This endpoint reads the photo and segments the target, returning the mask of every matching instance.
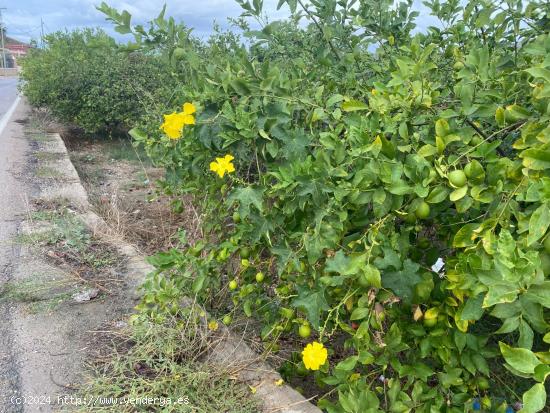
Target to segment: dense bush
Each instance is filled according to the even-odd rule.
[[[318,404],[330,412],[411,411],[463,411],[480,407],[502,412],[523,393],[523,412],[541,411],[546,405],[545,381],[549,373],[550,246],[548,193],[550,161],[550,67],[549,4],[511,0],[494,3],[476,0],[427,3],[442,24],[413,35],[415,15],[410,2],[376,1],[285,1],[296,16],[293,22],[264,22],[261,1],[239,3],[263,28],[255,32],[240,22],[254,45],[245,49],[230,35],[218,34],[215,41],[203,46],[189,39],[185,27],[159,16],[147,30],[130,26],[130,16],[101,6],[120,32],[132,32],[144,50],[163,50],[167,64],[175,66],[179,85],[163,125],[170,137],[160,133],[160,115],[143,123],[131,133],[168,172],[166,191],[199,193],[204,201],[206,241],[160,254],[152,260],[159,270],[146,284],[142,309],[159,320],[176,306],[180,295],[191,291],[207,301],[228,290],[236,308],[263,321],[262,339],[275,341],[293,331],[306,339],[314,329],[317,344],[305,347],[303,359],[289,360],[284,373],[311,369],[320,387],[335,386]],[[298,12],[312,23],[302,30]],[[325,364],[324,346],[332,353]]]
[[[483,409],[506,412],[522,397],[523,413],[545,409],[550,363],[550,234],[550,64],[549,7],[547,1],[427,1],[441,25],[415,34],[416,12],[411,10],[412,1],[372,0],[283,0],[294,16],[289,22],[266,22],[260,0],[240,1],[244,17],[237,22],[252,45],[245,47],[233,32],[217,32],[207,43],[192,38],[188,28],[161,14],[147,27],[131,25],[131,15],[101,5],[120,33],[134,34],[133,49],[160,57],[174,73],[172,100],[151,107],[130,133],[168,173],[162,188],[171,194],[194,192],[202,203],[205,239],[190,246],[181,235],[182,246],[151,258],[158,270],[144,285],[143,314],[158,321],[177,308],[181,296],[192,292],[207,303],[228,293],[233,309],[262,321],[261,339],[272,342],[293,333],[309,341],[303,356],[292,357],[282,369],[287,377],[310,369],[322,393],[318,405],[330,412],[457,412]],[[247,18],[253,18],[262,28],[251,31]],[[299,23],[304,17],[310,24],[305,28]]]
[[[32,49],[22,63],[22,90],[32,105],[48,107],[53,114],[62,120],[76,124],[88,132],[108,132],[128,130],[130,125],[138,121],[148,107],[154,102],[161,102],[171,93],[166,87],[169,79],[166,69],[159,65],[156,58],[137,53],[123,53],[112,38],[100,30],[87,29],[82,31],[60,32],[46,36],[46,49]]]

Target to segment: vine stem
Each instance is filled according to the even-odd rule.
[[[341,58],[337,50],[330,39],[326,38],[326,34],[323,28],[312,13],[309,11],[303,3],[302,0],[298,0],[298,2],[302,8],[308,15],[314,23],[324,37],[325,37],[328,44],[336,58],[340,60]]]

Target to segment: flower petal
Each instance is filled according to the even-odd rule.
[[[183,108],[183,113],[186,115],[190,115],[196,112],[196,108],[192,103],[186,102],[188,103],[184,103]]]
[[[194,116],[187,114],[183,114],[182,117],[182,121],[184,125],[193,125],[195,124],[195,120]]]

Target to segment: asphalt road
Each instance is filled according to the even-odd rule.
[[[22,197],[25,190],[20,181],[16,178],[22,171],[26,153],[28,149],[26,141],[18,138],[22,133],[22,126],[13,121],[22,116],[20,105],[15,106],[17,100],[17,78],[0,78],[0,321],[0,413],[18,413],[22,411],[22,406],[17,406],[9,401],[10,397],[18,394],[19,382],[19,377],[15,361],[14,348],[12,338],[12,313],[10,305],[1,300],[5,285],[12,279],[13,270],[19,255],[19,247],[12,241],[17,234],[20,218],[19,214],[26,209]]]
[[[17,94],[17,88],[18,78],[12,77],[0,77],[0,119],[2,119],[16,98]]]

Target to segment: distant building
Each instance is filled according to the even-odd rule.
[[[31,47],[31,45],[25,43],[10,37],[4,36],[4,49],[0,49],[0,67],[3,67],[4,64],[3,59],[5,54],[6,64],[6,68],[17,68],[18,66],[17,62],[18,58],[25,56],[27,52]]]
[[[9,50],[13,56],[16,62],[19,57],[24,56],[31,47],[30,45],[10,37],[5,37],[5,48]]]

